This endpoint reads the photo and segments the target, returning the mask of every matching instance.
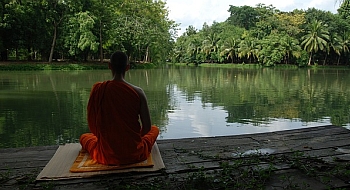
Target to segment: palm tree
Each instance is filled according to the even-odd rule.
[[[191,61],[195,63],[195,65],[198,65],[199,61],[200,62],[198,54],[199,55],[201,51],[201,43],[198,38],[193,38],[189,44],[187,49],[187,53],[189,54]]]
[[[307,34],[302,37],[303,41],[302,41],[301,45],[304,45],[304,50],[306,50],[310,55],[308,65],[311,65],[311,61],[312,59],[313,53],[317,53],[320,49],[322,51],[327,48],[328,42],[327,44],[327,40],[329,40],[329,33],[327,29],[326,28],[327,25],[325,25],[320,21],[315,20],[309,24]]]
[[[229,38],[228,41],[226,41],[222,47],[222,50],[220,54],[223,55],[227,55],[227,61],[230,57],[232,61],[233,64],[234,62],[234,57],[236,57],[238,49],[237,44],[238,44],[236,39],[234,38]]]
[[[284,42],[285,48],[285,63],[288,64],[291,56],[297,58],[301,57],[301,46],[300,48],[298,40],[295,39],[288,35],[287,35],[284,37],[285,43]]]
[[[258,55],[260,47],[257,43],[257,39],[249,37],[248,37],[241,41],[240,45],[239,43],[238,53],[239,51],[238,56],[241,58],[246,56],[250,63],[252,63],[252,60],[256,57],[258,57]]]
[[[326,58],[329,53],[331,47],[335,53],[339,56],[338,58],[338,62],[339,64],[339,59],[341,55],[341,51],[342,47],[340,43],[340,37],[336,34],[332,34],[330,35],[329,44],[329,48],[327,49],[327,53]]]
[[[349,2],[346,0],[337,0],[334,2],[339,3],[340,6],[343,2]]]
[[[343,0],[339,1],[339,9],[337,10],[340,17],[341,18],[347,20],[350,18],[350,11],[349,13],[350,5],[350,0]]]
[[[207,58],[212,52],[216,53],[218,50],[218,43],[220,39],[220,38],[216,36],[218,35],[214,32],[210,33],[202,43],[203,46],[202,51],[206,54]],[[210,59],[212,58],[210,57],[209,57]]]
[[[339,39],[339,46],[341,47],[339,52],[340,52],[338,59],[337,65],[339,65],[340,57],[341,57],[341,53],[347,54],[346,53],[350,52],[350,32],[346,32],[344,31]]]

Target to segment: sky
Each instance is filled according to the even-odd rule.
[[[231,5],[236,6],[242,6],[246,5],[254,7],[260,3],[267,5],[271,5],[282,11],[292,11],[295,9],[301,9],[306,10],[309,8],[314,8],[327,11],[331,11],[332,13],[336,13],[339,6],[339,0],[290,0],[286,1],[282,0],[165,0],[167,7],[169,11],[169,19],[181,24],[179,34],[180,36],[190,24],[197,29],[201,29],[205,21],[210,26],[214,21],[218,22],[222,22],[226,20],[229,16],[229,12],[227,11]]]

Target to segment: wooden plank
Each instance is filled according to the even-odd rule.
[[[333,158],[345,159],[350,158],[350,154],[345,151],[337,151],[338,147],[350,151],[350,131],[342,127],[328,126],[315,127],[302,129],[266,133],[226,136],[215,137],[162,140],[157,141],[166,169],[163,171],[152,173],[136,173],[81,179],[68,180],[55,182],[55,185],[63,189],[95,189],[100,187],[98,183],[102,183],[101,180],[106,180],[112,184],[117,184],[127,180],[135,180],[150,181],[158,179],[167,180],[175,187],[181,187],[184,179],[189,175],[202,170],[206,172],[218,172],[222,170],[221,164],[224,162],[231,164],[235,163],[247,151],[252,151],[260,149],[272,149],[271,155],[282,157],[294,157],[295,151],[299,151],[305,156],[316,157],[332,164],[337,161]],[[44,147],[37,147],[6,149],[0,149],[0,176],[9,176],[0,180],[3,184],[0,188],[17,188],[21,185],[22,181],[27,179],[27,174],[34,174],[35,177],[52,157],[58,146],[48,146]],[[304,174],[292,167],[288,160],[285,160],[275,164],[274,174],[276,178],[272,177],[266,189],[279,186],[284,184],[276,177],[280,174],[305,182],[318,189],[325,189],[329,187],[320,182],[320,179],[310,178]],[[350,179],[340,179],[334,176],[331,183],[332,187],[349,188],[347,183]],[[262,159],[260,162],[248,165],[245,167],[268,167],[267,163]],[[34,184],[30,183],[30,185],[39,187],[40,183]],[[252,159],[248,156],[245,161]],[[261,154],[261,158],[265,157]]]

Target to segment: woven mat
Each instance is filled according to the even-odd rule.
[[[91,160],[89,154],[86,152],[81,150],[81,145],[78,143],[73,143],[60,146],[52,158],[40,173],[35,180],[59,180],[64,179],[85,178],[100,175],[117,173],[134,172],[153,172],[165,168],[165,166],[161,157],[157,144],[154,145],[149,159],[143,162],[135,164],[119,166],[107,166],[95,163]]]

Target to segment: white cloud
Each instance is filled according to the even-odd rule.
[[[206,22],[211,25],[214,20],[222,22],[230,15],[227,11],[230,5],[216,2],[217,1],[203,0],[205,1],[197,0],[167,0],[167,5],[170,12],[169,14],[169,18],[181,24],[182,28],[186,28],[190,25],[194,26],[198,29],[202,27],[205,21]]]
[[[309,1],[301,0],[292,0],[288,1],[278,0],[245,0],[241,1],[223,0],[218,1],[216,0],[165,0],[169,11],[169,18],[177,23],[181,23],[180,27],[181,29],[180,34],[185,31],[188,26],[191,25],[200,30],[205,22],[210,25],[214,22],[212,21],[222,22],[226,20],[229,16],[228,10],[230,5],[237,6],[242,6],[246,5],[254,7],[260,3],[267,5],[271,5],[282,11],[291,11],[295,9],[306,9],[314,7],[318,9],[334,12],[335,13],[339,5],[336,0],[313,0]]]

